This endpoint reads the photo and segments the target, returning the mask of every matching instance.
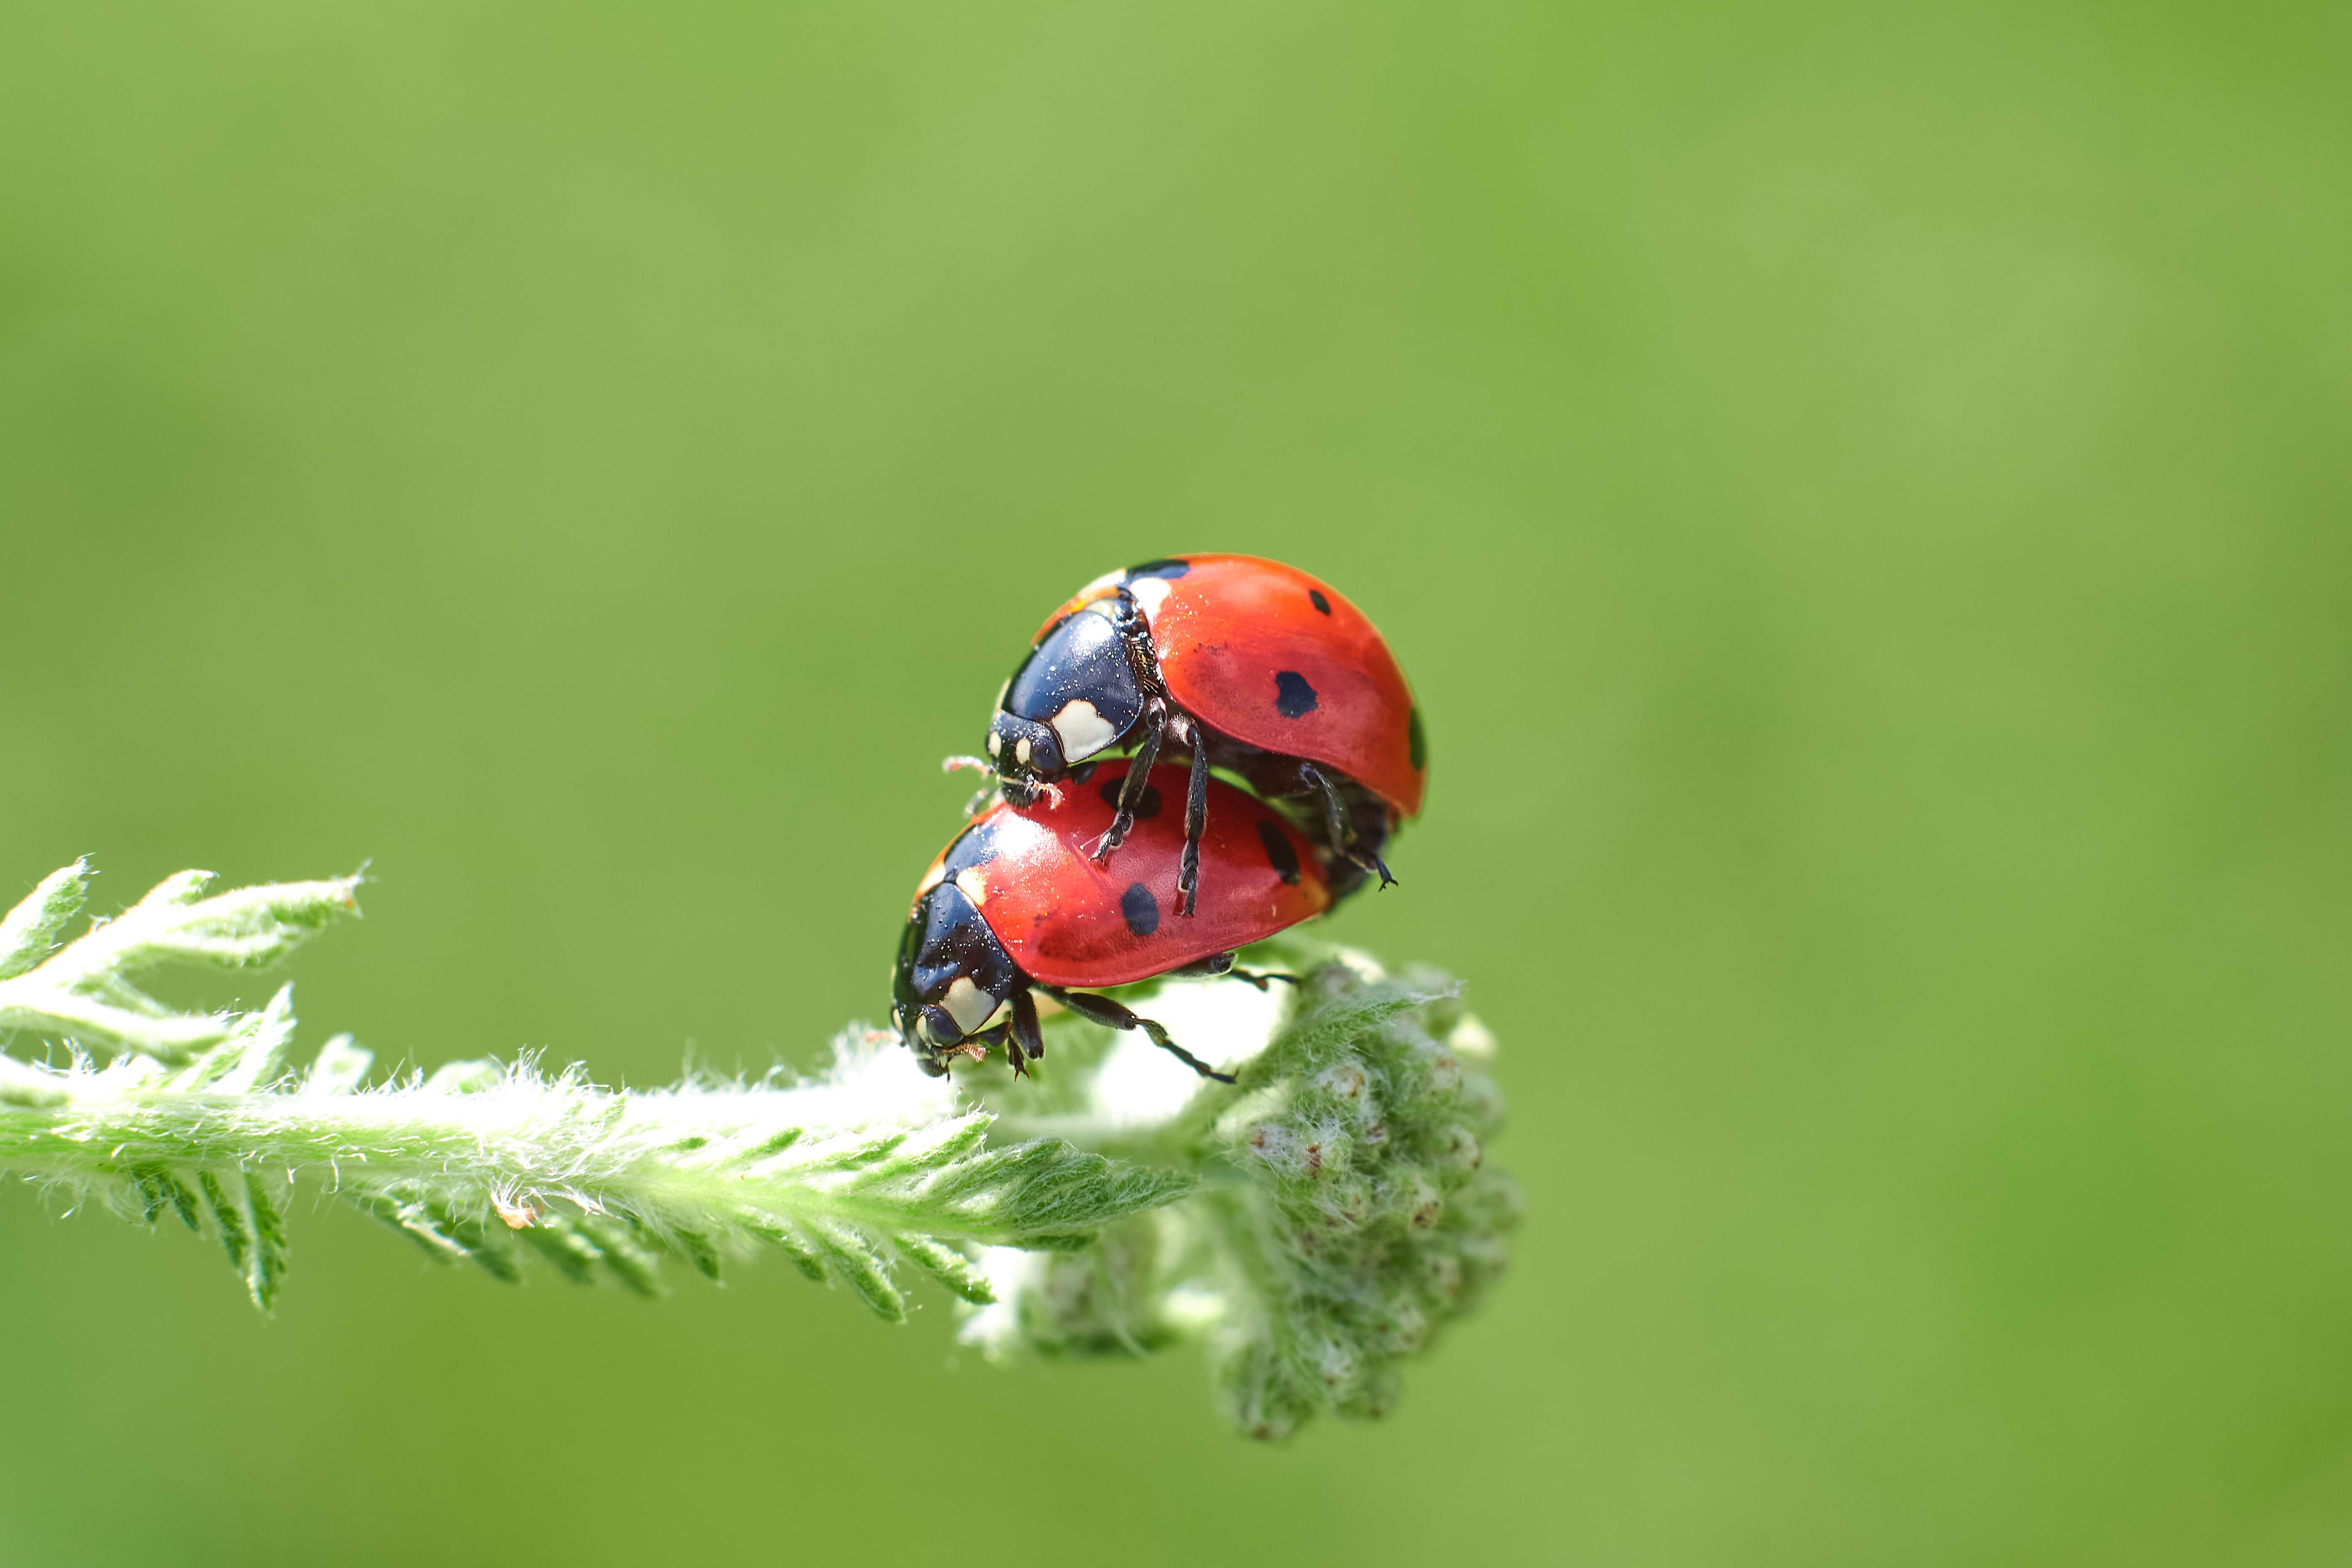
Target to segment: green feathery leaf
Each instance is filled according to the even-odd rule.
[[[692,1079],[663,1089],[599,1088],[582,1068],[473,1059],[372,1085],[372,1053],[340,1034],[295,1071],[292,987],[244,1012],[174,1011],[137,988],[131,977],[167,961],[242,969],[274,960],[353,907],[357,878],[205,893],[205,873],[172,877],[127,911],[58,945],[85,899],[86,861],[47,878],[0,923],[0,1031],[49,1040],[56,1061],[0,1053],[0,1167],[154,1226],[169,1215],[216,1239],[253,1301],[268,1310],[288,1270],[287,1197],[307,1181],[404,1235],[428,1257],[516,1283],[533,1257],[561,1279],[656,1296],[667,1259],[717,1280],[729,1261],[773,1252],[893,1322],[909,1314],[908,1280],[927,1278],[962,1304],[965,1336],[991,1354],[1139,1354],[1191,1339],[1205,1342],[1228,1414],[1245,1433],[1278,1438],[1318,1412],[1376,1416],[1394,1403],[1402,1363],[1470,1308],[1505,1265],[1518,1193],[1486,1162],[1503,1105],[1483,1066],[1494,1045],[1445,976],[1424,971],[1392,977],[1359,953],[1288,940],[1252,955],[1253,967],[1286,968],[1299,983],[1261,994],[1234,981],[1171,979],[1124,993],[1238,1082],[1205,1081],[1145,1041],[1062,1015],[1048,1020],[1052,1068],[1016,1082],[993,1063],[949,1080],[922,1076],[895,1037],[855,1026],[835,1038],[831,1068],[814,1081]]]

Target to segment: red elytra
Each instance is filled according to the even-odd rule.
[[[1173,765],[1154,770],[1134,826],[1115,860],[1097,865],[1088,849],[1108,828],[1129,763],[1119,759],[1101,764],[1085,780],[1024,809],[1000,803],[980,816],[935,862],[919,888],[918,902],[942,880],[954,879],[1024,975],[1050,986],[1099,987],[1135,983],[1260,942],[1329,908],[1329,890],[1314,848],[1286,821],[1255,798],[1218,780],[1210,782],[1211,807],[1199,851],[1208,892],[1189,918],[1177,915],[1177,882],[1183,844],[1184,768]]]
[[[1173,701],[1211,726],[1251,746],[1332,766],[1367,786],[1404,818],[1419,815],[1425,794],[1426,766],[1412,696],[1401,669],[1380,632],[1354,605],[1323,581],[1286,563],[1247,555],[1210,553],[1172,557],[1101,577],[1058,608],[1037,631],[1033,646],[1084,605],[1125,590],[1144,612],[1161,679]],[[1157,574],[1181,563],[1181,575]]]
[[[1003,803],[979,816],[934,861],[918,887],[894,967],[892,1018],[922,1069],[936,1076],[1001,1044],[1016,1075],[1045,1053],[1034,990],[1111,1029],[1138,1030],[1205,1077],[1234,1082],[1174,1040],[1162,1026],[1088,988],[1123,984],[1172,972],[1222,974],[1264,988],[1275,977],[1233,968],[1234,951],[1328,909],[1332,892],[1323,867],[1304,839],[1264,803],[1199,771],[1171,768],[1134,780],[1125,761],[1097,766],[1025,805]],[[1188,915],[1175,913],[1187,848],[1195,849],[1219,880],[1206,902]],[[1206,785],[1213,826],[1189,846],[1177,791]],[[1115,870],[1094,858],[1096,842],[1121,817],[1136,829]]]

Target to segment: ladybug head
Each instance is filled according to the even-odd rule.
[[[990,1022],[1024,981],[1023,975],[964,890],[949,879],[929,889],[915,904],[901,941],[895,971],[893,1016],[898,1033],[928,1073],[941,1075],[958,1053],[977,1058],[985,1043],[1003,1029],[990,1029]]]
[[[1034,805],[1044,783],[1063,776],[1067,771],[1058,736],[1050,725],[1001,710],[994,716],[986,744],[990,759],[999,777],[1003,794],[1016,808]]]
[[[1129,734],[1147,706],[1135,667],[1129,647],[1135,616],[1121,617],[1125,601],[1108,598],[1069,615],[1041,638],[1000,696],[986,743],[988,758],[1003,782],[1005,797],[1018,806],[1034,801],[1038,784],[1065,777],[1069,770],[1110,749]]]

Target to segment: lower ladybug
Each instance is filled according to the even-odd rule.
[[[1200,554],[1151,561],[1097,579],[1060,607],[1036,633],[1031,651],[1002,691],[982,757],[949,761],[994,773],[1005,799],[1026,805],[1091,759],[1127,745],[1139,764],[1093,854],[1101,862],[1121,847],[1139,815],[1135,795],[1166,743],[1191,752],[1188,837],[1172,880],[1180,915],[1194,914],[1200,877],[1197,849],[1212,766],[1231,770],[1267,798],[1283,799],[1323,828],[1327,874],[1336,899],[1376,874],[1384,888],[1393,881],[1379,851],[1398,825],[1422,810],[1427,763],[1420,718],[1402,672],[1377,628],[1335,589],[1291,565],[1242,554]]]
[[[1115,1030],[1137,1029],[1206,1077],[1233,1082],[1176,1043],[1160,1025],[1109,999],[1071,988],[1115,986],[1178,972],[1233,975],[1263,988],[1271,977],[1233,968],[1233,952],[1326,910],[1332,899],[1312,847],[1267,805],[1221,781],[1208,781],[1209,823],[1191,835],[1166,800],[1185,787],[1184,774],[1171,766],[1153,777],[1123,760],[1105,764],[1051,801],[1020,807],[1003,801],[976,817],[933,862],[919,885],[894,968],[894,1022],[927,1072],[938,1077],[959,1054],[977,1060],[1001,1041],[1017,1075],[1044,1052],[1034,991]],[[1159,893],[1195,847],[1213,879],[1212,895],[1188,921],[1164,918]],[[1116,872],[1088,853],[1131,795],[1132,830]]]

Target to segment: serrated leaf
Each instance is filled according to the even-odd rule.
[[[36,1110],[56,1109],[68,1102],[70,1096],[62,1076],[5,1056],[0,1056],[0,1104]]]
[[[905,1074],[888,1037],[853,1027],[837,1039],[835,1070],[818,1084],[689,1082],[677,1090],[631,1094],[599,1089],[576,1067],[551,1079],[530,1064],[453,1063],[427,1077],[363,1090],[373,1058],[344,1035],[327,1042],[298,1080],[283,1068],[295,1027],[289,987],[250,1011],[210,1016],[171,1009],[131,983],[140,970],[169,961],[240,967],[278,956],[317,927],[351,911],[356,878],[214,892],[205,872],[166,878],[135,905],[0,984],[0,1028],[28,1026],[151,1058],[40,1069],[0,1055],[0,1129],[45,1172],[101,1186],[121,1211],[153,1222],[168,1208],[201,1230],[206,1217],[257,1302],[270,1304],[286,1270],[286,1226],[263,1170],[331,1173],[337,1193],[445,1262],[466,1258],[500,1279],[516,1279],[520,1247],[539,1251],[568,1277],[655,1294],[660,1258],[674,1252],[715,1279],[723,1258],[749,1237],[774,1247],[812,1278],[839,1280],[881,1317],[904,1319],[899,1265],[919,1267],[969,1300],[986,1300],[988,1284],[957,1243],[1072,1246],[1104,1219],[1165,1202],[1190,1186],[1181,1174],[1129,1168],[1054,1140],[989,1149],[990,1114],[960,1107],[951,1089]],[[45,946],[61,930],[88,869],[63,870],[4,921],[13,954]],[[73,1106],[71,1126],[9,1107],[30,1102]]]
[[[580,1234],[569,1218],[560,1215],[543,1215],[537,1223],[516,1231],[516,1237],[553,1265],[570,1282],[583,1286],[593,1282],[600,1254],[594,1245]]]
[[[32,970],[47,957],[62,930],[83,907],[87,898],[88,860],[85,857],[47,877],[0,921],[0,981]]]
[[[600,1263],[624,1286],[640,1296],[654,1297],[660,1295],[656,1257],[638,1246],[628,1233],[626,1223],[616,1218],[583,1216],[572,1222],[578,1232],[594,1247]]]
[[[381,1191],[347,1188],[340,1195],[348,1203],[404,1236],[436,1263],[450,1264],[467,1258],[467,1251],[429,1222],[420,1205],[405,1205]]]
[[[985,1117],[972,1117],[944,1138],[911,1148],[902,1146],[898,1153],[871,1169],[869,1180],[885,1181],[946,1167],[971,1155],[984,1143],[989,1123]]]
[[[224,1249],[257,1306],[266,1311],[271,1307],[286,1272],[287,1250],[282,1221],[257,1176],[237,1173],[223,1177],[208,1171],[198,1173],[199,1185],[215,1223]]]
[[[173,1087],[189,1092],[203,1089],[224,1094],[249,1093],[260,1084],[275,1079],[297,1025],[292,1008],[292,985],[281,986],[261,1011],[242,1016],[230,1037],[204,1055],[174,1079]]]
[[[1099,1240],[1098,1235],[1091,1230],[1065,1233],[1040,1233],[1024,1237],[1019,1245],[1023,1250],[1063,1253],[1082,1251],[1097,1245]]]
[[[704,1277],[717,1283],[721,1278],[721,1258],[717,1247],[709,1237],[692,1230],[679,1230],[674,1234],[677,1247]]]
[[[1019,1241],[1027,1237],[1089,1228],[1127,1215],[1170,1202],[1193,1189],[1194,1178],[1183,1172],[1118,1165],[1106,1157],[1055,1141],[1043,1141],[992,1152],[946,1173],[928,1191],[952,1202],[981,1205],[974,1230],[992,1239]]]
[[[907,1142],[908,1134],[903,1131],[894,1131],[866,1140],[832,1154],[795,1165],[795,1171],[813,1173],[852,1170],[879,1161]]]
[[[244,1179],[244,1201],[254,1245],[247,1274],[249,1290],[257,1306],[266,1311],[272,1307],[286,1274],[289,1261],[289,1248],[282,1218],[260,1177],[248,1173]]]
[[[504,1077],[504,1068],[496,1060],[482,1058],[447,1062],[435,1070],[426,1079],[424,1087],[428,1092],[457,1094],[471,1093],[493,1086]]]
[[[133,1166],[128,1173],[140,1204],[143,1224],[155,1224],[167,1208],[175,1212],[192,1232],[201,1229],[201,1218],[195,1197],[169,1169],[157,1166]]]
[[[985,1275],[971,1258],[950,1247],[927,1236],[912,1235],[893,1238],[896,1250],[961,1299],[976,1305],[989,1304],[996,1299]]]
[[[216,1226],[220,1240],[234,1269],[243,1278],[255,1245],[249,1219],[241,1205],[232,1199],[220,1179],[212,1171],[198,1172],[199,1186]]]
[[[215,879],[216,873],[193,868],[173,873],[152,887],[126,914],[147,914],[194,904],[201,896],[204,889]]]
[[[373,1064],[373,1053],[357,1045],[352,1036],[347,1033],[331,1037],[320,1048],[304,1079],[301,1092],[318,1095],[340,1095],[353,1092],[364,1080]]]
[[[81,936],[23,969],[0,977],[0,1029],[26,1028],[176,1061],[230,1039],[238,1020],[224,1016],[179,1012],[166,1007],[131,984],[131,975],[166,962],[194,962],[236,968],[272,963],[337,917],[355,912],[356,878],[254,887],[202,899],[210,874],[190,871],[167,879],[119,918],[93,923]],[[57,884],[47,905],[26,913],[19,926],[29,935],[47,926],[68,889],[54,877],[43,888]],[[29,952],[20,942],[12,961]]]
[[[401,1231],[436,1258],[446,1262],[469,1260],[501,1282],[515,1283],[520,1278],[505,1235],[492,1232],[477,1215],[454,1207],[445,1195],[431,1192],[417,1183],[403,1183],[383,1189],[346,1188],[346,1199]]]
[[[782,1249],[803,1274],[814,1282],[824,1283],[827,1276],[823,1259],[814,1245],[801,1236],[789,1222],[757,1210],[744,1209],[738,1212],[738,1221],[750,1234]]]
[[[895,1323],[905,1321],[905,1300],[890,1276],[888,1266],[867,1238],[855,1227],[830,1219],[815,1218],[807,1222],[807,1233],[834,1273],[878,1316]]]

